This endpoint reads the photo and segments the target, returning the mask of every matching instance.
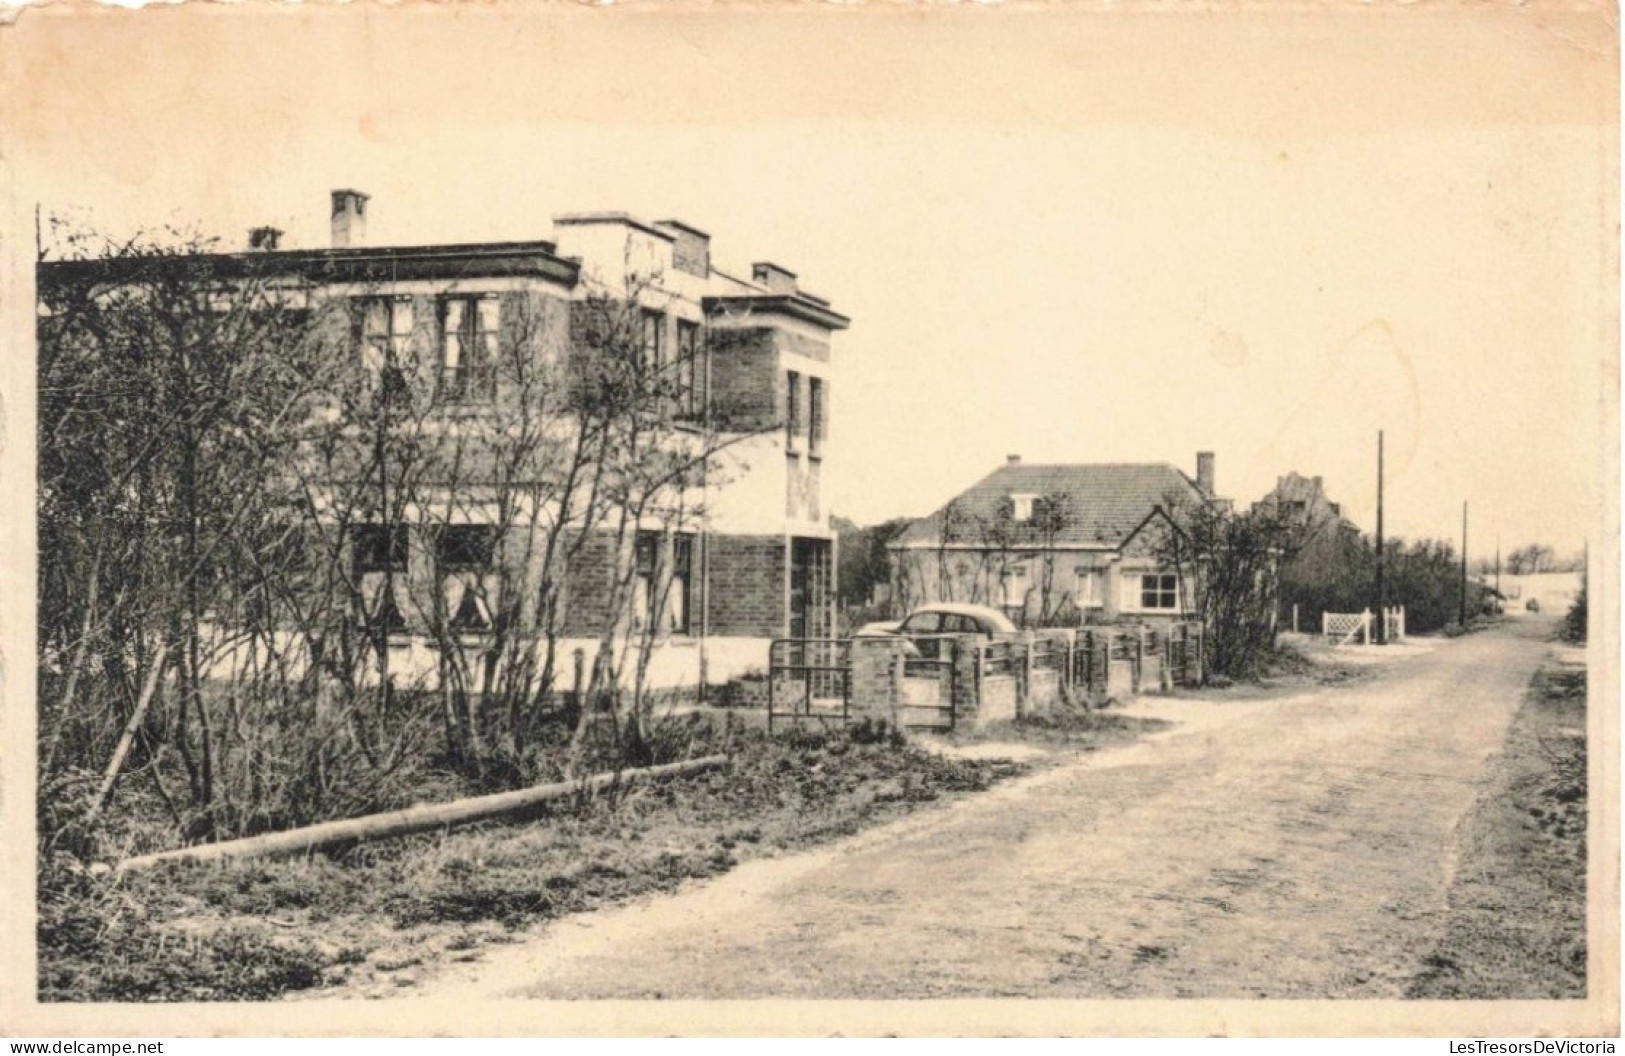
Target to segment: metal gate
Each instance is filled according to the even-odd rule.
[[[777,721],[789,720],[797,724],[810,720],[825,723],[845,724],[849,718],[851,701],[850,649],[848,640],[828,638],[790,638],[771,641],[769,654],[767,722],[770,733]]]

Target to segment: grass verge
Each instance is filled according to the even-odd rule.
[[[1127,715],[1108,709],[1059,708],[1051,712],[1023,717],[1014,721],[991,722],[976,728],[955,730],[943,739],[947,744],[963,746],[986,744],[1026,744],[1056,751],[1090,751],[1135,740],[1148,733],[1169,727],[1170,723],[1161,720]]]
[[[1586,993],[1586,671],[1549,661],[1536,675],[1512,725],[1503,751],[1490,763],[1489,778],[1463,828],[1457,872],[1448,896],[1449,914],[1443,936],[1408,989],[1408,997],[1430,999],[1582,999]]]
[[[93,875],[67,854],[42,861],[39,879],[39,996],[42,1001],[260,1000],[343,984],[367,993],[411,986],[434,961],[476,959],[485,943],[511,941],[516,929],[727,871],[740,861],[839,837],[947,797],[981,790],[1026,768],[1010,760],[949,758],[905,743],[885,728],[861,727],[851,731],[748,736],[724,771],[645,785],[574,806],[527,824],[491,825],[364,845],[334,857],[218,864],[176,863],[121,878]]]

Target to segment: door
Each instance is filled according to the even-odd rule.
[[[811,639],[810,643],[791,646],[798,663],[806,665],[807,694],[811,701],[844,698],[842,683],[845,677],[838,642],[816,640],[831,638],[832,544],[827,540],[794,537],[791,541],[789,597],[789,630],[791,639]]]
[[[822,638],[831,636],[830,612],[832,560],[832,545],[829,540],[797,537],[791,540],[789,599],[789,631],[792,638]]]

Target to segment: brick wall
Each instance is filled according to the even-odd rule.
[[[594,532],[582,543],[580,552],[569,565],[563,603],[565,608],[564,637],[594,637],[602,633],[610,618],[609,596],[614,564],[614,534],[609,532]]]
[[[851,666],[850,706],[853,719],[868,718],[896,722],[901,688],[897,680],[897,664],[904,648],[901,638],[853,638],[850,648]]]
[[[710,634],[721,637],[780,637],[787,633],[786,597],[787,545],[783,538],[775,536],[712,535],[710,539],[710,585],[712,593],[709,612]]]
[[[721,428],[747,432],[766,429],[781,421],[784,380],[779,370],[773,330],[765,327],[714,329],[707,336],[712,359],[711,374],[713,416]]]
[[[802,356],[820,363],[827,363],[830,359],[830,347],[827,340],[821,340],[795,332],[779,330],[772,332],[779,348],[785,352]]]

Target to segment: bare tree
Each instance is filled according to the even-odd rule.
[[[1191,591],[1191,607],[1204,625],[1205,670],[1231,678],[1254,675],[1275,648],[1276,608],[1281,564],[1293,554],[1298,529],[1278,511],[1262,509],[1240,514],[1216,504],[1183,502],[1162,509],[1167,514],[1154,538],[1153,549],[1159,561],[1177,571],[1182,586]]]
[[[236,692],[209,688],[218,668],[241,669],[242,631],[227,629],[221,617],[245,601],[241,572],[276,561],[278,536],[286,527],[287,480],[278,470],[290,460],[292,427],[308,415],[327,361],[313,335],[305,291],[246,268],[225,269],[200,239],[173,235],[105,246],[86,236],[69,242],[78,259],[41,268],[39,288],[41,703],[41,800],[50,801],[60,781],[107,751],[121,728],[120,765],[129,744],[180,821],[181,812],[159,772],[178,759],[191,795],[187,826],[209,833],[236,793],[222,774],[244,703]]]

